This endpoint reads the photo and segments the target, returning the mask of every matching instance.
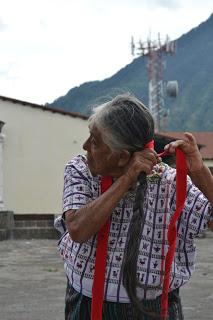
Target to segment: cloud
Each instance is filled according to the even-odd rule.
[[[13,61],[10,59],[8,59],[2,55],[0,55],[1,62],[0,63],[0,78],[5,79],[16,79],[18,78],[17,69],[17,62]]]
[[[147,0],[147,6],[154,7],[160,7],[170,9],[176,9],[181,7],[180,1],[178,0]]]
[[[7,25],[5,24],[1,18],[0,19],[0,32],[2,32],[6,30],[7,29]]]
[[[44,30],[46,30],[48,26],[47,22],[45,18],[41,18],[39,21],[40,27]]]
[[[137,42],[141,37],[143,41],[151,33],[154,40],[160,32],[163,39],[168,33],[171,39],[175,39],[209,17],[212,10],[212,0],[115,0],[80,0],[76,1],[66,0],[39,0],[35,1],[23,0],[8,0],[1,6],[0,19],[0,40],[1,44],[0,57],[0,93],[6,95],[34,102],[43,103],[52,101],[59,96],[64,94],[71,88],[88,81],[99,80],[109,77],[132,61],[130,46],[130,41],[132,34]]]

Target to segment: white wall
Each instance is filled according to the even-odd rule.
[[[4,136],[0,131],[0,211],[4,210],[3,197],[3,146],[4,140]]]
[[[0,100],[0,119],[6,123],[2,131],[5,136],[4,140],[3,161],[3,179],[4,183],[3,188],[3,197],[5,209],[14,211],[16,213],[61,213],[61,202],[63,183],[63,173],[66,162],[75,155],[83,152],[82,145],[88,134],[87,121],[80,118],[76,118],[35,108],[17,103],[13,103],[9,101],[4,101]]]
[[[212,173],[213,173],[213,160],[204,160],[204,163],[208,166]]]

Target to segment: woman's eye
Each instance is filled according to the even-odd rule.
[[[91,138],[91,142],[93,145],[97,145],[97,144],[94,138]]]

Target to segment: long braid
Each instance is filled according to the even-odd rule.
[[[137,188],[134,207],[133,211],[133,215],[131,221],[128,234],[126,251],[125,252],[123,263],[123,284],[128,294],[130,300],[135,308],[143,313],[145,312],[137,296],[137,288],[139,284],[137,277],[137,266],[138,254],[140,242],[140,238],[141,228],[144,222],[144,218],[143,204],[147,186],[146,177],[143,173],[143,177],[140,182]]]
[[[147,187],[146,173],[141,173],[138,180],[139,184],[137,187],[134,206],[133,209],[133,214],[130,225],[128,234],[126,251],[125,252],[123,263],[123,284],[128,294],[130,300],[133,305],[133,307],[138,315],[146,315],[153,316],[156,320],[159,316],[149,311],[143,307],[141,302],[137,295],[137,288],[146,288],[146,286],[141,284],[138,280],[137,275],[137,264],[139,249],[141,238],[141,231],[144,225],[145,218],[144,209],[144,203]]]

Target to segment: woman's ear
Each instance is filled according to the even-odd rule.
[[[129,151],[124,149],[125,150],[120,151],[119,159],[118,164],[119,167],[122,168],[120,167],[125,167],[128,163],[131,157],[131,155]]]

